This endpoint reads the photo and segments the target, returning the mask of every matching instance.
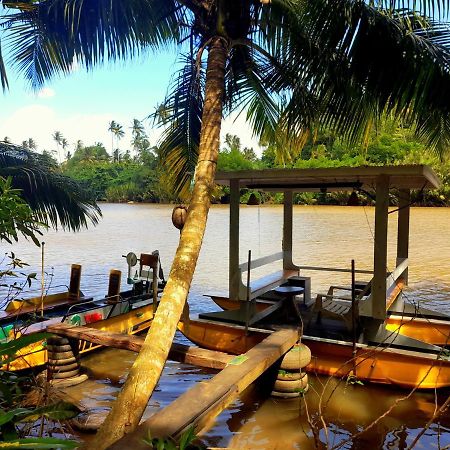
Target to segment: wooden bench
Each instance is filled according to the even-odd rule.
[[[249,326],[253,325],[282,307],[284,303],[284,299],[276,295],[270,299],[270,305],[266,308],[258,309],[254,300],[259,297],[277,287],[287,282],[294,277],[297,277],[299,273],[298,269],[283,269],[259,278],[250,282],[249,290],[242,282],[242,274],[248,271],[248,263],[239,264],[239,299],[230,299],[239,305],[227,311],[200,313],[199,318],[211,320],[219,320],[225,322]],[[250,266],[250,270],[278,261],[283,260],[284,254],[282,251],[274,254],[251,261]],[[302,283],[306,286],[305,292],[310,292],[309,278],[303,278],[296,281]]]
[[[239,264],[240,279],[239,292],[239,300],[247,300],[247,296],[251,301],[274,288],[279,286],[284,283],[290,278],[299,275],[299,269],[283,269],[259,278],[250,282],[249,293],[248,292],[248,288],[242,281],[242,274],[248,271],[248,263]],[[250,265],[250,270],[278,261],[283,260],[284,254],[282,251],[274,254],[253,260]]]

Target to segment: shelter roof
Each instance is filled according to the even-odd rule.
[[[216,176],[216,184],[229,185],[231,180],[239,180],[240,187],[271,191],[278,191],[291,190],[297,192],[312,192],[324,190],[331,191],[350,191],[355,188],[370,189],[375,188],[377,178],[381,175],[389,175],[390,189],[431,189],[440,187],[441,183],[434,171],[427,165],[399,165],[397,166],[370,166],[306,169],[275,169],[249,170],[225,172],[218,172]]]

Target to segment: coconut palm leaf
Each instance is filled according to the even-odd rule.
[[[448,114],[450,93],[446,87],[450,81],[449,66],[449,53],[446,47],[439,43],[448,39],[449,32],[444,26],[433,27],[433,22],[427,21],[425,27],[420,27],[420,21],[410,21],[409,25],[394,14],[384,14],[362,2],[345,1],[309,0],[307,14],[299,7],[297,15],[285,14],[291,34],[277,41],[278,64],[274,64],[265,82],[280,91],[290,89],[293,93],[284,111],[285,119],[292,125],[304,119],[304,95],[295,95],[296,90],[313,96],[321,107],[318,109],[320,121],[329,124],[352,140],[360,137],[366,128],[367,121],[386,111],[404,115],[424,126],[431,126],[435,122],[423,120],[430,113],[425,105],[443,114]],[[264,35],[272,48],[274,39],[270,40],[270,28],[266,26]],[[274,3],[274,8],[284,8],[284,3]],[[428,135],[433,134],[430,128]],[[432,40],[437,37],[437,43]]]
[[[49,0],[38,2],[25,4],[11,1],[2,3],[15,9],[1,18],[0,27],[9,31],[5,41],[12,65],[37,89],[47,80],[59,73],[68,74],[76,61],[89,69],[107,59],[113,60],[136,56],[144,49],[159,49],[167,45],[177,43],[182,36],[183,28],[178,25],[184,20],[184,10],[173,0],[158,2],[151,0],[99,0],[87,2],[83,0]]]
[[[93,194],[83,187],[77,182],[59,173],[48,157],[8,143],[0,142],[0,176],[12,178],[12,187],[21,190],[21,195],[36,214],[39,220],[56,228],[60,224],[63,229],[76,231],[83,227],[87,227],[88,223],[97,224],[102,212],[94,200]]]
[[[166,170],[171,184],[176,194],[182,197],[187,196],[192,178],[194,174],[197,160],[201,126],[201,115],[203,107],[203,100],[204,74],[201,67],[190,54],[181,55],[183,66],[174,78],[169,92],[164,102],[164,119],[159,122],[166,127],[158,144],[161,163]],[[153,118],[159,116],[154,114]]]

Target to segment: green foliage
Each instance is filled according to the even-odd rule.
[[[11,177],[11,187],[21,190],[20,195],[34,212],[37,219],[47,225],[51,224],[55,229],[59,225],[64,229],[76,231],[83,227],[87,227],[88,221],[94,224],[98,222],[101,212],[91,192],[85,189],[78,183],[72,179],[61,174],[59,168],[54,164],[54,160],[46,154],[39,154],[5,142],[0,142],[0,176]]]
[[[64,439],[50,438],[32,437],[34,438],[28,438],[16,439],[9,441],[0,441],[0,449],[29,449],[33,450],[46,449],[60,449],[62,450],[75,448],[79,446],[79,442]]]
[[[26,408],[18,406],[23,394],[23,389],[30,385],[30,377],[20,376],[14,373],[3,370],[0,374],[0,448],[49,449],[69,449],[74,448],[79,444],[74,441],[42,437],[21,438],[21,427],[17,425],[24,422],[34,422],[44,419],[54,421],[60,421],[72,418],[79,414],[79,408],[71,403],[62,401],[34,408]],[[29,335],[24,335],[7,342],[0,343],[0,360],[2,365],[6,365],[14,360],[17,352],[31,344],[47,338],[51,334],[45,333],[37,333]]]
[[[42,235],[40,229],[46,225],[38,221],[36,216],[33,212],[30,207],[22,198],[19,189],[12,188],[12,177],[6,179],[0,176],[0,240],[4,240],[10,243],[17,241],[20,234],[27,238],[30,238],[36,245],[40,245],[39,241],[36,235]]]
[[[151,449],[158,450],[202,450],[207,448],[203,445],[194,445],[193,443],[196,438],[195,431],[193,425],[186,430],[182,434],[180,438],[178,443],[171,438],[153,438],[149,435],[144,441]]]

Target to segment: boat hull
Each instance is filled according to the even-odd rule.
[[[146,330],[150,327],[153,316],[153,304],[151,303],[122,314],[94,322],[90,323],[89,327],[99,330],[115,333],[130,334],[137,334]],[[3,370],[15,371],[36,368],[45,365],[47,361],[47,351],[44,341],[40,341],[22,348],[16,355],[16,359],[8,365],[1,368]],[[61,319],[52,320],[32,325],[27,329],[23,330],[21,334],[31,334],[36,332],[45,331],[47,325],[61,322]],[[79,341],[79,353],[83,354],[101,347],[100,345],[95,344],[85,341]]]
[[[301,341],[310,348],[313,356],[311,362],[305,370],[311,373],[339,377],[346,380],[350,377],[365,382],[372,382],[398,386],[406,388],[435,389],[450,386],[450,361],[440,359],[437,355],[390,348],[384,348],[357,344],[355,359],[352,353],[352,344],[347,342],[307,336],[303,336]],[[207,320],[185,320],[179,324],[180,331],[190,340],[201,347],[234,354],[242,354],[264,339],[270,331],[255,329],[251,329],[246,337],[245,328],[237,325],[230,326]]]
[[[442,346],[450,346],[450,320],[437,320],[418,317],[409,317],[398,315],[387,317],[385,322],[387,331],[399,332],[399,334],[413,338],[430,344]]]
[[[386,330],[393,332],[397,332],[401,335],[409,337],[432,345],[445,346],[450,346],[450,317],[446,320],[429,319],[420,317],[413,317],[398,315],[391,315],[385,320]],[[212,300],[220,307],[225,310],[236,310],[240,308],[242,302],[224,297],[215,296],[211,296]],[[274,301],[262,300],[257,300],[255,303],[256,312],[260,312],[273,305]]]

